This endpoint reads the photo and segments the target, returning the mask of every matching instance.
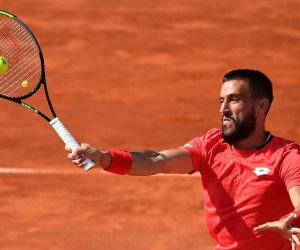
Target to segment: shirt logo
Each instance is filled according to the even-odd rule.
[[[184,145],[184,147],[188,147],[192,148],[194,147],[190,144],[188,143]]]
[[[256,167],[253,171],[257,176],[266,175],[272,172],[271,171],[269,168],[265,167]]]

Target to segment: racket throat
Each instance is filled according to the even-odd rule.
[[[49,118],[44,114],[35,108],[31,106],[30,105],[23,102],[19,102],[19,104],[23,106],[25,108],[41,116],[49,122],[52,120]]]
[[[25,103],[21,103],[22,106],[32,111],[37,114],[40,112],[36,109]]]

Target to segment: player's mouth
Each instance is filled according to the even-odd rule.
[[[223,116],[222,121],[222,123],[234,122],[234,119],[227,117]]]

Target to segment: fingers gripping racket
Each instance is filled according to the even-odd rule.
[[[0,97],[17,103],[39,115],[48,121],[66,145],[70,147],[73,150],[79,147],[79,144],[65,127],[56,115],[50,100],[46,84],[45,69],[42,51],[38,42],[34,35],[26,25],[22,21],[12,14],[5,11],[0,11]],[[54,119],[50,119],[50,118],[35,108],[21,101],[36,93],[41,86],[43,87],[48,105]],[[92,168],[95,164],[91,160],[87,159],[85,167],[86,171]]]

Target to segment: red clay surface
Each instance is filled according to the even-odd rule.
[[[3,0],[0,8],[15,14],[31,28],[39,40],[44,52],[49,90],[57,114],[77,139],[104,148],[138,149],[149,148],[156,150],[178,147],[190,139],[203,134],[211,127],[219,127],[218,98],[222,75],[231,69],[240,68],[255,68],[263,71],[273,79],[275,99],[268,121],[268,128],[272,133],[300,142],[299,96],[300,58],[300,1],[261,0],[252,2],[188,0],[165,1],[161,0],[66,0],[62,1],[38,0],[9,1]],[[214,243],[207,234],[202,209],[201,182],[199,177],[167,177],[163,176],[138,178],[103,175],[96,171],[83,174],[69,163],[64,152],[62,143],[50,126],[41,119],[23,108],[4,100],[0,100],[1,166],[5,168],[13,167],[42,170],[55,169],[56,174],[0,174],[0,181],[0,249],[39,249],[64,250],[85,249],[122,250],[126,249],[153,250],[211,250]],[[28,101],[47,113],[42,92],[40,96]]]

